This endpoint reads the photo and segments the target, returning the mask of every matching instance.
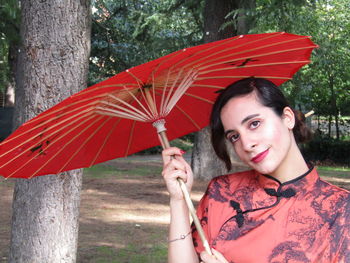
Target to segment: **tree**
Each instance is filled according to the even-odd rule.
[[[247,34],[249,26],[249,22],[253,24],[253,20],[248,21],[245,16],[245,9],[254,9],[255,4],[255,0],[244,1],[238,0],[227,0],[223,1],[207,0],[206,1],[204,12],[204,42],[209,42],[226,38],[241,34]],[[217,158],[210,142],[210,131],[208,126],[201,131],[196,133],[195,138],[192,156],[192,162],[191,164],[195,177],[209,179],[218,175],[228,173],[223,162]],[[232,147],[228,147],[231,151],[232,162],[234,163],[233,168],[235,170],[239,170],[243,164],[238,159],[232,150]]]
[[[170,0],[143,0],[127,1],[119,0],[115,1],[111,0],[93,0],[92,46],[89,83],[95,83],[101,80],[114,75],[126,69],[160,57],[174,51],[199,43],[202,37],[201,27],[202,25],[201,17],[198,13],[198,1]]]
[[[280,31],[283,30],[293,33],[312,36],[313,39],[320,47],[314,51],[312,59],[313,63],[309,66],[303,68],[292,80],[283,85],[285,91],[293,106],[301,105],[301,108],[308,109],[314,109],[317,115],[328,116],[328,122],[329,126],[328,133],[331,136],[330,130],[332,119],[335,119],[336,129],[336,137],[340,138],[339,121],[339,116],[348,114],[346,107],[349,102],[350,71],[347,65],[350,63],[349,48],[350,30],[350,16],[348,11],[350,7],[350,2],[346,0],[297,0],[289,1],[267,0],[259,0],[257,10],[253,15],[257,16],[257,25],[252,32]],[[275,17],[279,17],[276,21]]]
[[[90,4],[88,0],[75,1],[61,0],[42,1],[38,0],[21,1],[21,45],[18,72],[16,76],[17,94],[16,93],[15,122],[16,126],[54,105],[63,99],[86,87],[90,41]],[[61,174],[37,177],[29,180],[17,179],[14,192],[11,240],[9,262],[75,262],[76,257],[81,180],[82,170],[77,170]]]
[[[0,5],[0,14],[1,18],[0,25],[0,92],[6,92],[9,87],[14,87],[14,77],[16,69],[19,40],[19,4],[17,0],[8,0],[5,2],[3,1]],[[5,102],[5,106],[13,106],[6,97]]]

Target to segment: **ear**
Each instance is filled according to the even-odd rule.
[[[294,128],[295,124],[295,116],[293,110],[289,107],[285,107],[283,111],[282,118],[282,120],[288,129],[292,130]]]

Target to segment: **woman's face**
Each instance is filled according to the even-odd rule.
[[[288,107],[285,108],[282,116],[278,116],[272,109],[261,104],[258,100],[254,92],[247,95],[233,98],[222,108],[221,114],[221,118],[224,128],[226,138],[230,141],[233,146],[235,151],[240,159],[249,166],[254,169],[263,174],[268,174],[272,175],[276,170],[288,157],[292,142],[294,138],[292,130],[295,122],[293,111]]]

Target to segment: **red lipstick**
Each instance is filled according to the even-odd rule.
[[[257,163],[261,162],[267,155],[269,151],[269,149],[266,150],[258,154],[250,160],[253,161],[251,162]]]

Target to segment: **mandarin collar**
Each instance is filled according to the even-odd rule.
[[[271,189],[280,190],[286,188],[291,187],[297,191],[298,192],[301,190],[306,190],[311,189],[319,178],[318,174],[316,170],[313,166],[309,165],[309,170],[305,173],[291,180],[282,183],[277,179],[269,175],[262,174],[258,174],[258,181],[261,187],[265,189],[267,188]]]

